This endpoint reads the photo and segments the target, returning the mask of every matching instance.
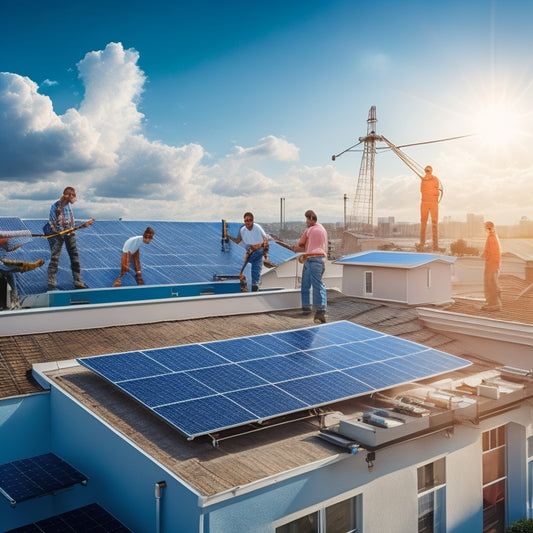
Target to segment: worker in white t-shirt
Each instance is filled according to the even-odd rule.
[[[228,238],[238,245],[242,241],[246,249],[245,263],[251,263],[252,283],[252,291],[257,291],[259,287],[263,259],[263,255],[267,253],[268,249],[268,238],[265,232],[261,226],[254,222],[254,215],[250,212],[244,213],[244,225],[240,228],[238,236],[235,238],[228,235]]]
[[[140,254],[140,246],[143,244],[150,244],[156,232],[151,227],[147,227],[142,236],[135,236],[126,240],[123,246],[121,260],[121,268],[120,275],[113,284],[113,287],[121,287],[121,277],[130,270],[130,259],[135,269],[135,279],[138,285],[144,285],[144,282],[141,269]]]

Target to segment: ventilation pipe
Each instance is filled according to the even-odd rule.
[[[161,533],[161,503],[162,489],[166,487],[166,483],[164,480],[159,482],[155,483],[155,488],[156,510],[156,533]]]

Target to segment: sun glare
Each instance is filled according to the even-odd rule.
[[[516,135],[521,129],[522,116],[513,109],[512,106],[503,104],[493,104],[481,109],[480,109],[474,118],[474,127],[482,142],[487,145],[495,147],[503,147],[515,141]]]

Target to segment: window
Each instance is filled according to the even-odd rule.
[[[529,437],[527,440],[527,453],[528,457],[527,461],[528,489],[528,507],[527,514],[528,518],[533,518],[533,437]]]
[[[446,508],[445,491],[446,478],[445,469],[445,459],[443,458],[433,462],[422,466],[417,469],[418,491],[418,533],[442,533],[446,532],[445,513]]]
[[[276,533],[354,533],[358,531],[357,518],[358,518],[357,507],[360,497],[355,497],[336,503],[304,516],[276,528]]]
[[[505,529],[505,506],[506,484],[507,479],[506,474],[506,463],[505,458],[506,452],[505,425],[485,432],[482,435],[483,493],[483,533],[504,533]]]
[[[364,290],[365,294],[372,294],[373,292],[373,272],[371,271],[365,271],[364,274],[364,286],[365,286]]]

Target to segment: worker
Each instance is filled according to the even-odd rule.
[[[243,242],[246,249],[245,262],[244,267],[247,263],[251,263],[252,285],[252,292],[259,291],[259,286],[263,260],[263,256],[266,255],[269,246],[268,242],[268,238],[265,232],[261,226],[254,222],[254,215],[250,212],[246,212],[243,217],[244,219],[244,224],[239,230],[239,235],[235,238],[228,234],[228,238],[233,242],[237,244]]]
[[[495,227],[493,221],[487,221],[484,225],[487,236],[482,256],[485,260],[484,275],[484,290],[486,302],[482,309],[488,311],[497,311],[502,309],[501,294],[501,290],[499,284],[499,280],[501,256],[501,247],[500,242],[496,233]]]
[[[124,274],[130,270],[130,259],[135,269],[135,278],[137,285],[145,285],[142,274],[140,258],[140,246],[143,244],[150,244],[156,232],[151,227],[147,227],[142,236],[135,236],[128,239],[125,242],[122,249],[121,262],[121,270],[119,276],[113,284],[113,287],[120,287],[122,284],[121,279]]]
[[[6,258],[6,253],[10,251],[9,242],[10,238],[3,235],[0,230],[0,286],[4,280],[11,289],[10,298],[10,303],[9,308],[16,309],[20,307],[19,300],[17,274],[30,271],[42,266],[45,261],[41,259],[34,262],[28,262]],[[7,299],[5,294],[0,294],[0,307],[7,307]]]
[[[421,196],[420,214],[421,212],[420,229],[420,244],[419,249],[423,251],[425,244],[426,228],[429,214],[431,216],[433,252],[439,252],[438,241],[438,208],[440,192],[440,183],[438,178],[432,174],[433,170],[429,165],[424,168],[425,176],[420,176],[421,180],[420,188]]]
[[[324,273],[328,247],[328,237],[325,228],[317,222],[317,215],[312,209],[305,212],[307,229],[303,233],[298,242],[292,249],[296,252],[304,252],[303,257],[305,261],[302,273],[301,288],[301,296],[302,314],[309,315],[314,311],[311,305],[310,292],[312,287],[313,297],[313,305],[315,309],[314,322],[320,324],[326,322],[327,293],[325,285],[322,279]]]
[[[70,258],[72,275],[75,289],[85,289],[89,287],[82,281],[81,274],[81,268],[75,233],[74,231],[66,231],[75,229],[75,220],[71,206],[76,200],[76,192],[74,188],[69,186],[65,188],[60,199],[50,206],[49,221],[43,228],[44,234],[48,236],[48,244],[50,245],[51,257],[48,268],[48,290],[51,291],[57,290],[57,285],[56,278],[62,247],[64,242]]]

